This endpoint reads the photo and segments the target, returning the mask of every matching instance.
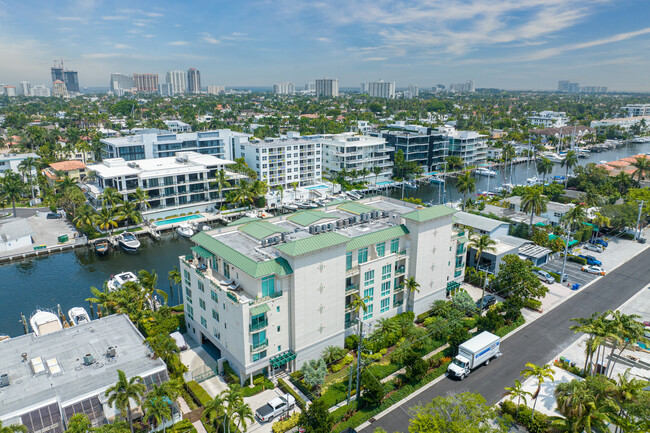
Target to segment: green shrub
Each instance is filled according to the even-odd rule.
[[[297,426],[299,421],[300,413],[295,413],[285,420],[275,422],[272,426],[272,433],[283,433]]]
[[[205,406],[206,403],[212,400],[208,393],[195,381],[190,381],[185,384],[190,394],[197,403],[201,406]]]
[[[567,260],[578,263],[582,265],[586,265],[587,264],[587,260],[584,258],[573,255],[569,255],[567,258]]]
[[[525,307],[536,311],[540,309],[542,305],[542,302],[536,299],[528,298],[523,301],[523,306]]]
[[[294,397],[296,401],[297,406],[304,411],[306,407],[306,402],[281,378],[276,379],[278,383],[278,387],[284,394],[288,393]]]
[[[344,345],[346,349],[351,350],[356,350],[358,345],[358,336],[353,334],[345,338],[345,343]]]
[[[520,404],[518,414],[515,420],[527,428],[530,433],[545,433],[549,431],[550,421],[548,416],[539,412],[535,412],[533,420],[532,411],[527,405]],[[517,411],[517,406],[513,401],[507,400],[501,403],[501,411],[515,418]]]
[[[559,274],[554,272],[548,271],[547,271],[555,280],[557,282],[561,282],[561,279]]]
[[[520,316],[517,320],[510,325],[507,325],[500,328],[495,331],[494,334],[500,337],[502,337],[513,331],[513,330],[522,325],[526,322],[523,316]]]
[[[230,384],[233,383],[239,384],[240,383],[240,379],[236,372],[231,368],[227,360],[223,362],[224,375],[226,383]]]
[[[417,316],[415,322],[418,323],[422,323],[424,320],[433,315],[433,310],[429,310],[425,312],[418,315]]]
[[[333,364],[331,368],[332,372],[337,372],[339,371],[352,362],[353,362],[354,358],[352,354],[347,354],[346,356],[334,364]]]
[[[251,380],[247,379],[243,388],[242,389],[242,393],[243,397],[249,397],[257,394],[263,391],[273,389],[275,388],[275,385],[267,378],[262,374],[257,374],[259,375],[255,376],[253,382],[254,386],[250,388],[250,381]]]
[[[139,328],[145,338],[161,334],[168,335],[177,330],[182,333],[186,331],[185,322],[185,318],[183,314],[173,314],[172,308],[165,306],[161,306],[153,315],[154,320],[142,320],[139,324]]]
[[[169,432],[176,433],[196,433],[197,431],[196,429],[189,420],[190,419],[185,419],[173,425],[171,428],[167,428],[168,433]]]

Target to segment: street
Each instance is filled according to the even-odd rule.
[[[502,342],[503,356],[476,370],[462,382],[445,378],[412,399],[394,407],[391,411],[375,421],[361,431],[365,433],[369,433],[379,426],[390,433],[407,431],[409,422],[408,408],[414,405],[425,404],[437,396],[443,396],[451,392],[460,392],[467,391],[478,392],[486,399],[488,404],[493,404],[500,400],[504,392],[504,387],[513,385],[514,379],[518,379],[527,362],[538,364],[547,364],[559,353],[564,350],[579,338],[581,334],[576,334],[568,328],[574,324],[569,319],[579,317],[587,317],[593,313],[617,308],[650,282],[650,274],[646,271],[650,265],[650,251],[646,250],[591,285]]]

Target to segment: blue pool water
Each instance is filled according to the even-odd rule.
[[[320,184],[322,185],[309,186],[311,187],[304,188],[310,190],[322,189],[326,189],[330,188],[326,185]]]
[[[392,181],[381,181],[383,182],[379,182],[378,181],[377,186],[382,186],[389,185],[395,183]]]
[[[186,221],[204,217],[203,215],[199,214],[193,214],[191,215],[183,216],[154,222],[155,225],[158,226]]]

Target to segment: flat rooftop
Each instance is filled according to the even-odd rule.
[[[96,396],[117,381],[119,368],[129,378],[135,376],[147,377],[156,374],[155,384],[167,379],[166,364],[160,359],[152,359],[150,349],[144,344],[142,336],[126,315],[111,315],[91,322],[38,337],[32,333],[0,342],[0,374],[9,374],[10,385],[0,389],[0,419],[10,419],[48,404],[58,403],[61,408],[84,399]],[[106,356],[109,346],[116,348],[116,355],[113,359]],[[92,354],[95,363],[84,365],[85,354]]]

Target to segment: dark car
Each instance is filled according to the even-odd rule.
[[[582,258],[587,260],[587,264],[590,265],[602,266],[602,262],[598,260],[593,256],[585,255],[578,255],[578,257]]]
[[[60,219],[63,217],[60,214],[52,212],[51,212],[46,215],[47,220],[48,219]]]
[[[607,249],[608,245],[608,242],[602,239],[593,239],[589,241],[591,242],[589,243],[596,245],[600,245]]]
[[[476,307],[482,310],[489,307],[490,306],[496,304],[497,300],[495,296],[491,295],[485,295],[483,299],[483,308],[481,308],[481,300],[476,301]]]

